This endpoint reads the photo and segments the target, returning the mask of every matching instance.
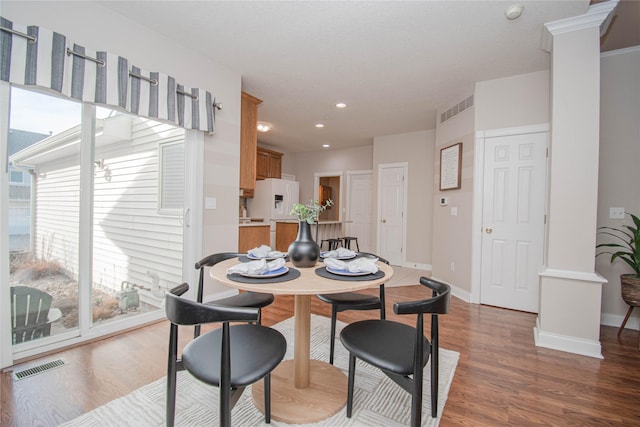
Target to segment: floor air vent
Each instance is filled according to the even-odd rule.
[[[58,367],[65,365],[67,363],[62,359],[57,359],[31,368],[30,368],[19,371],[14,373],[14,379],[19,380],[27,378]]]

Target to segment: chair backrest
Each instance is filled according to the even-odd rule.
[[[210,267],[215,265],[220,262],[233,258],[236,258],[243,255],[238,253],[228,252],[224,252],[222,253],[218,253],[212,254],[206,257],[195,263],[195,269],[200,270],[198,287],[197,291],[196,302],[203,302],[203,291],[204,271],[204,267]]]
[[[394,304],[394,312],[397,314],[420,314],[424,313],[439,314],[445,314],[449,312],[450,298],[450,293],[451,289],[449,285],[426,277],[420,277],[420,284],[427,287],[433,291],[433,297],[428,299],[414,301],[398,302]]]
[[[48,315],[52,301],[52,296],[47,293],[35,288],[23,286],[15,286],[10,288],[10,293],[12,312],[12,334],[14,343],[20,343],[49,335],[51,326],[48,322]]]
[[[203,304],[180,297],[190,288],[186,282],[173,288],[166,294],[165,307],[166,315],[170,322],[176,325],[196,325],[205,323],[222,322],[256,322],[258,318],[259,309],[255,308],[235,307],[210,304]]]

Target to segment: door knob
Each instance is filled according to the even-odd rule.
[[[382,221],[382,223],[386,223],[386,219],[382,219],[381,223]]]
[[[491,234],[493,230],[491,227],[487,227],[485,230],[487,234]]]

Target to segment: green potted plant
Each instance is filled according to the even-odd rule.
[[[622,330],[633,308],[640,305],[640,218],[633,214],[626,214],[631,217],[633,224],[629,225],[625,224],[620,227],[600,227],[599,229],[601,234],[610,236],[614,238],[615,242],[598,244],[595,248],[608,248],[596,255],[609,254],[611,264],[617,259],[624,261],[634,272],[630,274],[623,274],[620,276],[621,284],[621,292],[623,300],[630,306],[625,319],[620,329]]]
[[[299,223],[298,232],[296,240],[289,245],[288,252],[289,257],[294,266],[306,268],[315,266],[320,254],[320,248],[311,235],[310,225],[317,221],[321,212],[334,204],[330,198],[323,205],[316,201],[311,201],[306,204],[296,203],[289,214],[297,216]]]
[[[299,221],[304,221],[311,225],[318,220],[320,213],[329,207],[333,205],[332,199],[329,199],[322,205],[317,201],[310,200],[307,204],[295,203],[289,215],[296,215]]]

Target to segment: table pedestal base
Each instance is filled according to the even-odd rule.
[[[342,371],[330,364],[316,360],[310,360],[310,383],[308,388],[295,388],[294,383],[294,360],[284,360],[271,374],[271,415],[272,419],[292,424],[302,424],[318,422],[337,413],[346,405],[347,395],[347,378]],[[264,413],[264,382],[260,381],[252,385],[252,394],[254,403],[259,410]]]

